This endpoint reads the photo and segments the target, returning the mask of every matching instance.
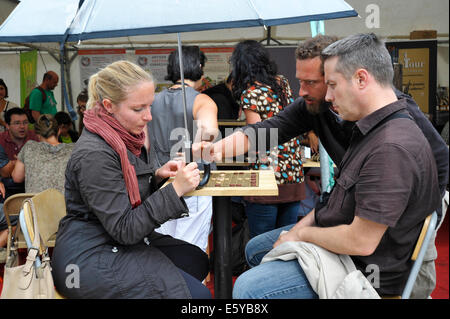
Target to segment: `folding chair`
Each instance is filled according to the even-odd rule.
[[[414,262],[406,284],[402,294],[401,299],[409,299],[419,271],[423,262],[426,251],[428,248],[431,238],[433,234],[436,230],[437,217],[437,213],[434,212],[426,218],[417,242],[411,258]]]
[[[49,189],[33,196],[31,200],[34,206],[37,218],[37,222],[42,241],[41,253],[48,247],[54,247],[56,234],[60,220],[66,215],[66,209],[64,195],[56,189]],[[23,208],[23,217],[18,219],[24,220],[24,224],[20,224],[22,229],[27,229],[31,241],[34,237],[33,222],[31,211],[26,205]]]
[[[55,247],[55,236],[59,226],[59,222],[66,214],[66,208],[63,194],[57,190],[53,189],[48,189],[31,197],[35,211],[41,239],[40,255],[44,253],[50,247]],[[20,212],[19,217],[20,227],[24,235],[27,246],[29,249],[31,247],[34,237],[34,224],[32,212],[28,202],[25,202]],[[55,296],[58,300],[63,298],[55,289]],[[36,267],[39,267],[40,261],[38,257],[36,260]]]

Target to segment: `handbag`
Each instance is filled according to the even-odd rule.
[[[32,213],[34,232],[34,238],[32,244],[28,249],[28,253],[25,264],[19,266],[18,245],[18,239],[14,234],[11,246],[11,251],[7,259],[4,270],[4,279],[1,299],[55,299],[55,290],[51,272],[50,259],[47,248],[41,252],[41,239],[38,227],[36,215],[33,203],[31,199],[24,200],[23,208],[27,202]],[[18,222],[15,233],[20,230],[20,222]]]

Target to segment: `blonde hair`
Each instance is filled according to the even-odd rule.
[[[35,129],[35,133],[41,136],[46,139],[52,136],[57,136],[58,130],[58,123],[57,121],[52,115],[48,114],[42,114],[38,119],[34,125]]]
[[[90,77],[88,88],[88,92],[89,96],[86,109],[90,109],[96,106],[98,102],[101,105],[104,98],[109,99],[112,103],[117,104],[125,100],[129,92],[138,85],[144,82],[154,82],[152,75],[142,69],[142,68],[135,64],[125,60],[120,60],[109,65]]]

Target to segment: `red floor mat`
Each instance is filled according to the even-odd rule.
[[[443,223],[438,231],[436,242],[436,246],[438,254],[438,257],[435,263],[436,265],[436,278],[437,283],[435,289],[431,295],[433,299],[449,299],[449,221],[448,210]]]

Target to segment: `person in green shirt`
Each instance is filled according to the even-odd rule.
[[[40,86],[44,91],[46,95],[45,101],[43,102],[42,92],[37,88],[33,89],[30,95],[30,110],[32,111],[32,115],[36,122],[41,114],[50,114],[54,116],[57,112],[56,104],[57,105],[53,92],[54,88],[57,86],[59,79],[58,75],[54,71],[49,71],[44,74],[42,84],[41,82]]]

